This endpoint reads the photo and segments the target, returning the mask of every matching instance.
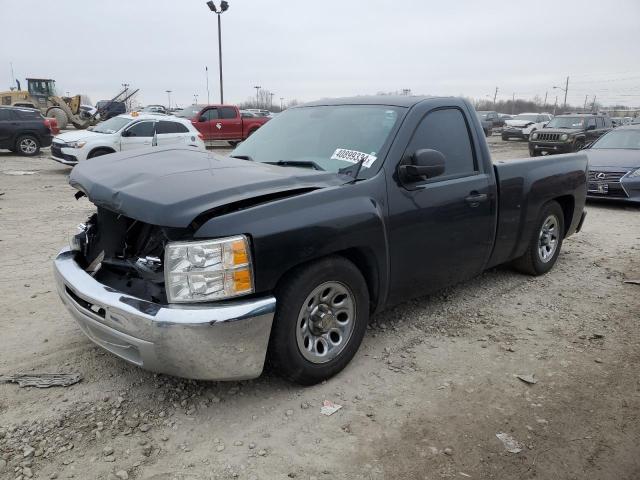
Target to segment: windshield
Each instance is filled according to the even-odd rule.
[[[193,105],[188,107],[187,107],[179,111],[174,114],[176,116],[190,119],[194,117],[199,113],[202,108],[202,106],[197,105]]]
[[[404,112],[403,108],[378,105],[340,105],[333,106],[301,107],[287,110],[267,123],[233,151],[231,155],[265,163],[279,163],[284,167],[318,168],[337,173],[353,173],[348,170],[356,170],[358,161],[363,161],[358,178],[367,178],[375,172],[380,163],[379,155],[390,139],[391,134]]]
[[[536,122],[537,120],[537,115],[533,115],[519,114],[521,115],[516,115],[516,116],[511,119],[513,120],[519,120]]]
[[[571,129],[575,129],[584,128],[585,119],[581,117],[554,117],[546,126],[546,128]]]
[[[130,118],[121,117],[117,116],[105,121],[98,124],[94,127],[92,131],[96,133],[112,134],[118,131],[126,125],[131,122]]]
[[[591,146],[591,149],[632,149],[636,150],[640,149],[640,129],[623,129],[621,130],[613,130],[602,137]]]

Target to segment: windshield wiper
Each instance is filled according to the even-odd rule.
[[[280,160],[276,162],[262,162],[264,163],[272,165],[284,166],[305,167],[310,167],[315,170],[323,171],[326,170],[315,162],[311,161],[299,160]]]
[[[254,161],[252,157],[248,155],[232,155],[229,157],[233,158],[245,160],[250,161]]]

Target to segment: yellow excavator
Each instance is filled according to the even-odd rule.
[[[97,115],[81,110],[81,95],[75,95],[71,97],[62,97],[57,95],[55,89],[55,80],[47,79],[27,78],[27,91],[21,90],[20,82],[16,80],[17,88],[0,93],[0,104],[4,105],[36,108],[46,117],[55,118],[60,129],[66,128],[69,122],[79,129],[83,129],[95,123]]]

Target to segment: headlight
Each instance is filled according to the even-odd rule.
[[[168,303],[203,302],[217,300],[253,293],[253,275],[248,241],[245,236],[235,236],[221,239],[189,242],[172,242],[167,244],[165,251],[165,284]]]
[[[531,138],[535,140],[536,139],[538,138],[538,133],[533,133],[531,136]]]
[[[67,143],[67,147],[72,148],[81,148],[85,146],[86,145],[86,141],[74,141],[76,142],[71,142]]]
[[[568,134],[564,134],[560,135],[559,139],[562,141],[566,141],[569,137],[568,138]]]
[[[630,178],[640,177],[640,168],[637,169],[628,175],[629,179]]]

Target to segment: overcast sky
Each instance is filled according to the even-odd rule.
[[[548,92],[550,104],[561,91],[552,89],[570,77],[568,102],[581,106],[586,94],[606,103],[640,105],[640,0],[616,1],[580,1],[488,2],[472,1],[348,0],[328,2],[301,0],[229,0],[230,8],[222,17],[225,101],[240,102],[255,94],[255,84],[275,92],[275,98],[306,100],[410,89],[414,94],[461,95],[476,98],[492,97],[497,85],[499,98],[528,98]],[[167,103],[166,89],[172,90],[172,103],[191,104],[196,93],[200,102],[206,101],[205,65],[209,66],[211,103],[219,100],[216,18],[201,0],[0,0],[2,16],[0,61],[0,91],[10,86],[10,61],[19,80],[30,76],[55,78],[60,92],[87,93],[94,102],[115,95],[124,81],[139,89],[141,103]]]

